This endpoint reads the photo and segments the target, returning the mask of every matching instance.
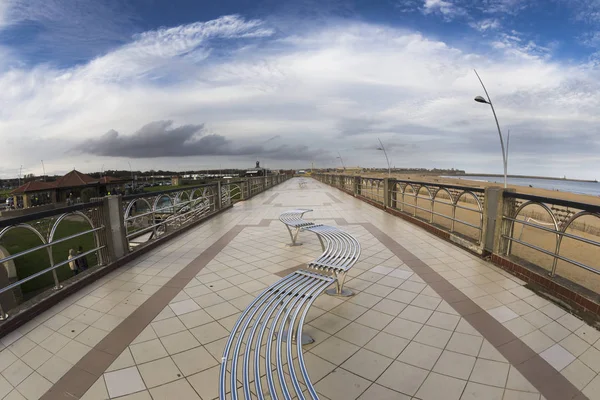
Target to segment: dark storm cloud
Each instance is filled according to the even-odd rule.
[[[155,121],[146,125],[131,135],[122,135],[115,130],[111,130],[98,138],[87,140],[75,147],[74,151],[101,156],[135,158],[184,157],[193,156],[235,156],[262,155],[273,159],[310,160],[324,152],[320,150],[312,150],[303,145],[282,145],[270,148],[253,144],[236,144],[222,135],[214,134],[207,134],[204,124],[173,127],[173,121]],[[278,137],[271,137],[267,142]]]

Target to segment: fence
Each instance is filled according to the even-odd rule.
[[[241,200],[247,199],[290,178],[288,175],[275,175],[267,177],[258,177],[235,181],[225,181],[158,192],[151,192],[122,197],[118,196],[95,199],[89,203],[7,219],[0,221],[0,321],[8,318],[7,311],[14,310],[10,314],[18,313],[32,305],[38,304],[64,287],[93,274],[100,269],[132,255],[164,236],[203,220]],[[83,259],[88,267],[83,269]]]
[[[482,255],[489,254],[493,260],[525,279],[550,288],[558,283],[600,303],[600,212],[600,206],[529,195],[496,187],[480,188],[415,181],[326,174],[312,174],[316,179],[345,191],[387,211],[408,219],[443,237]],[[596,312],[600,314],[600,306],[596,306]]]
[[[600,206],[509,192],[504,192],[503,229],[501,236],[502,240],[500,250],[502,255],[513,257],[521,262],[537,266],[547,271],[550,276],[560,276],[596,292],[600,292],[600,220]]]

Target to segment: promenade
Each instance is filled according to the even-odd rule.
[[[357,294],[345,299],[323,295],[311,307],[304,330],[315,339],[315,343],[304,347],[307,370],[322,400],[535,400],[600,399],[600,332],[524,287],[523,282],[495,266],[419,228],[325,184],[308,178],[306,187],[299,187],[299,178],[291,179],[224,212],[140,257],[77,293],[0,340],[0,399],[46,399],[211,400],[218,397],[218,376],[223,347],[241,311],[266,287],[315,258],[322,250],[314,233],[300,232],[299,239],[303,246],[289,247],[289,234],[277,218],[281,212],[295,208],[312,208],[304,217],[308,220],[339,227],[355,236],[363,247],[360,260],[350,272],[345,285]]]

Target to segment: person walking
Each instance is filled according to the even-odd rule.
[[[78,260],[74,259],[76,256],[75,250],[73,249],[69,249],[69,253],[68,257],[69,263],[69,267],[71,270],[74,276],[78,274]]]
[[[76,260],[79,272],[86,271],[84,270],[88,269],[88,264],[86,256],[82,256],[83,252],[83,247],[79,246],[77,254],[77,255],[81,257]]]

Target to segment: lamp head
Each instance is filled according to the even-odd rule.
[[[475,101],[481,103],[489,104],[489,103],[486,99],[481,96],[478,96],[474,98]]]

